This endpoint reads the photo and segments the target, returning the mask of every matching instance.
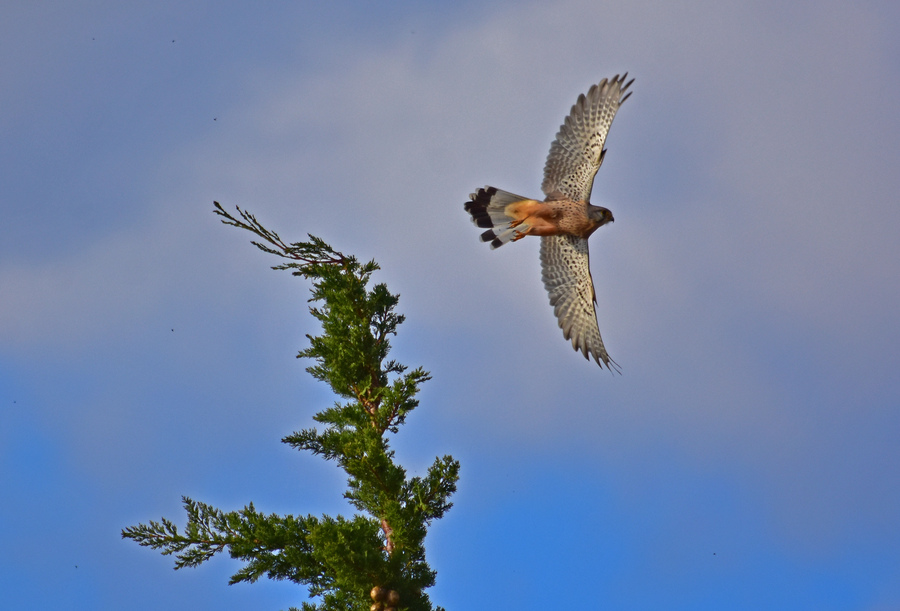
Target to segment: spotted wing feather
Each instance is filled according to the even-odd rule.
[[[574,350],[582,352],[586,359],[592,357],[600,365],[619,372],[618,366],[609,356],[604,346],[597,323],[595,307],[596,300],[589,265],[588,240],[570,235],[542,236],[540,253],[543,281],[565,339],[571,339]]]
[[[634,79],[625,83],[627,73],[622,76],[617,75],[611,80],[606,79],[591,87],[587,94],[581,94],[564,122],[551,146],[545,167],[542,190],[549,199],[571,199],[575,201],[589,201],[594,177],[603,160],[605,139],[618,108],[632,94],[627,91]]]

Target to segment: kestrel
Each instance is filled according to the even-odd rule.
[[[542,269],[542,279],[565,339],[571,339],[573,347],[588,359],[590,354],[601,367],[619,371],[618,365],[609,357],[601,338],[595,311],[596,299],[589,266],[588,237],[599,227],[614,220],[610,210],[590,203],[593,180],[605,157],[604,142],[618,108],[631,94],[628,89],[635,79],[625,82],[627,74],[609,80],[604,79],[578,98],[551,145],[544,171],[542,190],[547,198],[542,202],[487,186],[472,194],[465,206],[476,226],[487,229],[481,235],[481,240],[490,243],[492,249],[530,235],[541,236],[540,256]]]

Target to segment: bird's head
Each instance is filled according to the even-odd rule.
[[[591,205],[589,203],[588,210],[588,218],[596,224],[596,228],[610,222],[614,222],[614,220],[612,212],[604,207]]]

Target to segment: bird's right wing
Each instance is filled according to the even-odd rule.
[[[618,366],[609,356],[604,346],[597,323],[595,307],[596,300],[589,265],[588,240],[569,235],[557,235],[541,237],[540,255],[542,270],[542,279],[565,339],[571,339],[574,350],[582,352],[586,359],[590,354],[599,365],[619,372]]]

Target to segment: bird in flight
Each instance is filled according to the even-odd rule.
[[[606,153],[604,145],[609,129],[618,109],[631,94],[628,90],[635,79],[626,82],[627,74],[603,80],[577,99],[551,145],[544,171],[542,190],[546,198],[542,201],[527,198],[489,186],[477,190],[463,206],[478,227],[486,229],[481,235],[481,241],[489,242],[492,249],[530,235],[541,236],[540,255],[543,281],[565,339],[570,339],[575,350],[611,370],[620,371],[618,365],[607,353],[600,334],[595,311],[596,298],[589,266],[588,237],[599,227],[614,220],[610,210],[590,203],[593,181]]]

